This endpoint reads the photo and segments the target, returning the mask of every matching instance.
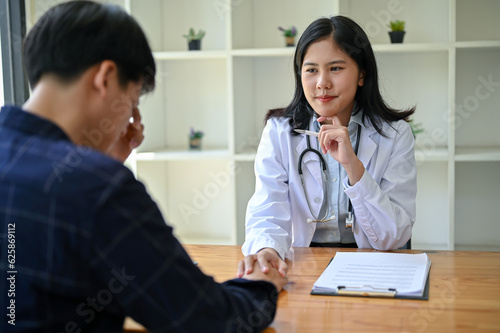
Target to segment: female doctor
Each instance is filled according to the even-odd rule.
[[[270,264],[277,268],[283,276],[287,274],[287,266],[284,260],[291,247],[328,246],[344,246],[385,250],[403,247],[410,238],[415,217],[416,179],[416,164],[414,156],[414,138],[408,121],[415,108],[401,111],[390,108],[384,101],[379,90],[377,69],[374,54],[367,36],[359,25],[342,15],[329,18],[320,18],[309,25],[302,35],[297,45],[294,58],[295,94],[290,104],[284,109],[271,110],[266,117],[266,123],[255,159],[256,189],[247,207],[246,238],[242,248],[245,259],[240,262],[237,275],[251,272],[256,260],[265,272]],[[296,133],[296,129],[318,132],[318,136]]]

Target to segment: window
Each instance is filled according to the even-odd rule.
[[[28,83],[25,76],[21,57],[17,55],[21,53],[21,41],[25,34],[25,6],[24,1],[2,1],[0,3],[0,17],[3,17],[0,21],[0,36],[1,50],[7,54],[2,54],[1,59],[1,72],[3,73],[0,85],[0,104],[8,103],[9,104],[22,105],[27,99],[29,95]],[[2,79],[5,75],[7,80]]]

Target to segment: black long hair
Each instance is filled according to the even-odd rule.
[[[379,134],[385,136],[382,130],[381,120],[389,122],[403,119],[409,122],[409,118],[415,111],[415,107],[405,110],[397,110],[390,107],[385,103],[381,95],[378,82],[378,74],[375,56],[368,38],[362,28],[352,20],[344,16],[336,16],[329,18],[320,18],[311,23],[303,33],[299,40],[295,51],[294,62],[295,92],[290,104],[284,108],[270,110],[267,114],[265,120],[275,117],[289,117],[292,128],[306,129],[314,112],[306,99],[301,82],[301,68],[306,52],[311,44],[320,40],[333,36],[334,42],[355,61],[360,72],[364,73],[364,85],[358,87],[355,97],[356,105],[353,115],[363,108],[363,120],[367,116]]]

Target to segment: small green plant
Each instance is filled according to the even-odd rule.
[[[188,42],[190,42],[194,40],[201,40],[205,35],[205,31],[200,29],[196,34],[195,30],[192,28],[190,28],[189,32],[187,35],[183,35],[183,37],[187,39]]]
[[[191,127],[189,137],[190,140],[201,139],[203,137],[204,133],[205,132],[199,131],[195,131],[193,127]]]
[[[288,37],[295,37],[297,33],[297,30],[295,26],[289,27],[291,28],[286,29],[282,27],[278,27],[279,30],[283,32],[283,36]]]
[[[405,21],[400,20],[396,20],[394,21],[390,21],[390,23],[388,26],[391,30],[392,31],[405,31]]]
[[[422,123],[414,123],[414,122],[412,119],[409,123],[411,127],[412,132],[414,137],[416,138],[417,135],[425,131],[423,128],[423,127]]]

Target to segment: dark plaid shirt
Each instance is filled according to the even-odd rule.
[[[9,105],[0,112],[0,318],[0,332],[122,332],[124,316],[130,316],[153,332],[247,332],[260,331],[271,322],[275,315],[277,294],[273,284],[237,279],[220,284],[201,272],[192,262],[172,233],[172,228],[166,225],[157,207],[141,184],[124,165],[94,150],[72,144],[66,134],[53,123]]]

